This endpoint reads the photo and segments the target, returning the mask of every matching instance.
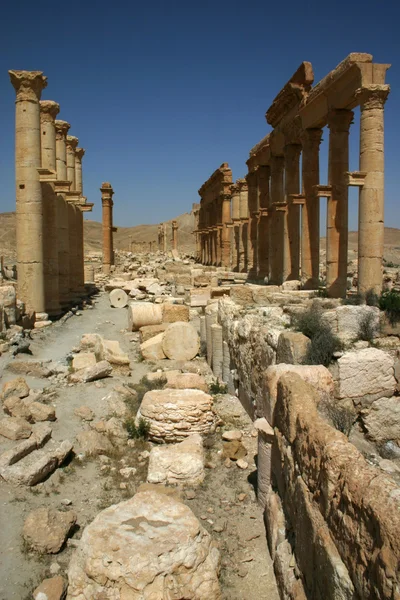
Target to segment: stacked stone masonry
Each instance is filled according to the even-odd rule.
[[[82,178],[82,158],[85,150],[78,148],[78,138],[67,135],[70,126],[66,121],[55,120],[61,108],[58,103],[46,100],[41,101],[41,93],[47,85],[47,79],[41,71],[9,71],[11,82],[16,92],[16,152],[15,167],[16,173],[17,255],[18,297],[25,304],[27,314],[36,315],[37,320],[43,320],[44,315],[56,316],[84,296],[83,212],[90,211],[93,205],[88,203],[83,195]]]
[[[383,149],[384,105],[391,88],[385,82],[386,72],[390,65],[373,63],[371,54],[352,53],[315,86],[312,64],[304,61],[276,97],[266,113],[266,120],[273,130],[251,149],[247,164],[248,172],[245,178],[232,183],[232,174],[227,163],[223,163],[202,186],[198,192],[201,197],[196,234],[197,260],[206,265],[220,266],[248,274],[249,279],[279,285],[288,280],[301,280],[304,289],[317,289],[320,277],[320,198],[327,198],[326,251],[326,287],[330,297],[344,297],[346,293],[348,238],[348,187],[359,187],[358,291],[362,295],[371,290],[377,293],[381,292],[384,224],[384,154]],[[360,144],[359,171],[349,172],[349,134],[354,117],[353,108],[360,106]],[[319,150],[324,126],[329,130],[328,184],[321,184],[319,170]]]

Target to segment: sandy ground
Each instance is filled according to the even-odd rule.
[[[147,463],[140,460],[140,452],[150,448],[150,443],[142,441],[111,456],[111,463],[106,469],[98,458],[81,461],[76,457],[57,471],[45,482],[32,488],[16,487],[0,480],[0,600],[26,600],[32,597],[32,590],[44,578],[57,571],[65,575],[71,555],[84,528],[100,510],[132,495],[140,484],[146,479]],[[207,441],[207,466],[205,483],[193,493],[182,493],[182,498],[219,543],[222,557],[221,582],[224,600],[278,600],[278,594],[267,546],[262,516],[257,504],[254,487],[257,439],[253,435],[251,421],[235,397],[224,395],[215,398],[216,410],[222,422],[220,430]],[[138,337],[126,331],[127,311],[110,308],[107,294],[101,294],[95,302],[94,308],[81,311],[80,315],[35,334],[31,346],[34,359],[64,362],[69,352],[78,345],[83,333],[98,333],[107,339],[118,340],[131,359],[131,375],[113,373],[113,377],[94,383],[61,385],[45,379],[25,377],[32,388],[47,388],[52,393],[51,402],[56,408],[57,421],[52,424],[54,440],[74,439],[77,434],[90,427],[74,415],[74,409],[83,405],[90,407],[95,414],[95,422],[107,415],[105,396],[117,385],[138,383],[145,373],[159,366],[174,368],[174,363],[152,365],[138,361]],[[28,550],[23,543],[21,532],[25,518],[30,511],[41,506],[50,506],[60,510],[74,510],[78,516],[77,526],[72,537],[59,554],[41,556]],[[221,430],[239,428],[244,432],[244,443],[248,451],[248,469],[242,471],[233,462],[228,469],[221,457]],[[6,368],[12,358],[8,353],[0,357],[0,385],[16,376]],[[125,488],[121,489],[122,478],[117,474],[120,466],[135,466],[138,472]],[[16,443],[1,438],[0,453]],[[25,360],[26,356],[19,356],[14,360]]]

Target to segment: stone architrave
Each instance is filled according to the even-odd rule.
[[[42,90],[47,86],[47,78],[39,71],[25,71],[13,70],[9,72],[12,85],[16,92],[16,132],[15,145],[16,151],[15,160],[16,182],[16,228],[17,248],[18,298],[24,302],[27,312],[32,311],[40,313],[45,312],[45,293],[43,247],[43,213],[42,190],[38,171],[41,167],[40,110],[39,102]]]
[[[66,200],[66,193],[69,189],[70,185],[67,179],[66,146],[66,139],[70,124],[65,121],[59,120],[55,120],[56,138],[56,171],[57,179],[61,189],[57,192],[57,224],[58,246],[59,287],[59,289],[61,307],[66,308],[70,303],[69,280],[70,275],[69,254],[69,231],[68,208]]]
[[[384,244],[384,105],[390,91],[390,85],[376,84],[358,90],[357,96],[360,102],[361,113],[360,122],[360,172],[366,174],[359,193],[358,288],[360,295],[372,290],[379,295],[382,287],[382,264]]]
[[[61,313],[59,285],[59,277],[58,216],[58,200],[54,185],[56,177],[56,140],[55,119],[60,109],[59,104],[54,101],[40,101],[41,145],[42,168],[53,173],[53,182],[42,182],[43,212],[45,236],[43,240],[44,252],[45,296],[46,313],[55,316]]]
[[[104,182],[100,190],[102,194],[102,215],[103,237],[103,272],[109,275],[112,265],[114,264],[113,255],[113,216],[112,212],[113,206],[113,202],[112,198],[114,193],[112,186],[109,182]]]
[[[345,297],[347,289],[348,232],[348,181],[349,159],[349,130],[354,114],[351,110],[331,110],[328,115],[329,139],[329,169],[328,182],[331,188],[331,194],[327,200],[327,225],[326,248],[326,285],[329,296],[334,297]]]
[[[302,213],[301,267],[301,278],[305,289],[317,289],[319,282],[319,259],[320,253],[319,249],[320,241],[320,212],[319,201],[316,188],[319,184],[319,148],[322,136],[322,129],[307,129],[302,132],[301,140],[302,144],[302,179],[303,193],[305,197]]]

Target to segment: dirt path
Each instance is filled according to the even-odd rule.
[[[138,442],[111,455],[107,464],[97,458],[81,461],[76,458],[62,469],[58,469],[46,482],[32,488],[16,487],[0,480],[0,600],[26,600],[31,597],[32,590],[42,579],[58,572],[65,575],[71,555],[83,529],[100,510],[133,494],[147,474],[147,462],[141,458],[141,452],[151,446],[146,442]],[[248,450],[249,469],[241,470],[233,463],[229,469],[221,458],[221,430],[208,441],[207,473],[204,485],[189,495],[183,493],[182,498],[219,543],[222,551],[221,580],[224,600],[279,600],[266,542],[261,513],[257,505],[253,486],[255,467],[256,439],[252,434],[251,422],[237,399],[230,396],[216,397],[216,408],[224,423],[223,428],[240,428],[244,433],[244,443]],[[95,415],[94,422],[104,420],[107,414],[106,396],[116,385],[137,383],[154,366],[137,360],[138,344],[136,336],[126,331],[127,317],[126,310],[111,309],[107,294],[101,294],[96,301],[93,309],[87,309],[63,323],[59,323],[34,335],[31,347],[34,359],[63,362],[85,333],[98,333],[105,338],[118,341],[131,360],[131,376],[113,373],[113,377],[97,382],[86,384],[61,383],[56,380],[25,377],[31,388],[47,388],[53,393],[51,401],[56,410],[57,420],[52,424],[54,440],[74,439],[78,433],[90,427],[74,414],[74,409],[83,405],[90,407]],[[78,516],[76,531],[60,554],[40,556],[27,550],[22,541],[21,532],[25,518],[30,511],[43,505],[62,510],[74,510]],[[7,368],[12,360],[8,354],[0,358],[0,386],[16,376]],[[135,466],[137,473],[127,484],[119,475],[120,466]],[[0,453],[9,448],[11,443],[1,437]],[[164,362],[160,366],[174,368],[173,364]],[[25,360],[25,356],[18,356],[15,361]]]

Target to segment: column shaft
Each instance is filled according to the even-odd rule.
[[[299,194],[300,188],[300,164],[301,145],[297,144],[287,144],[284,149],[285,169],[285,191],[287,210],[284,214],[284,218],[286,222],[284,227],[285,233],[284,241],[283,276],[283,280],[298,280],[300,267],[300,206],[293,204],[291,194]]]
[[[260,205],[260,214],[258,222],[258,277],[262,279],[269,276],[269,228],[268,224],[269,220],[267,212],[270,202],[270,167],[265,165],[261,165],[258,170],[259,203]]]
[[[384,245],[384,105],[390,90],[389,85],[375,85],[359,91],[361,106],[360,141],[360,171],[366,173],[364,184],[360,189],[359,200],[359,229],[358,252],[358,287],[359,293],[364,294],[371,289],[378,295],[382,288],[382,265]]]
[[[284,174],[284,160],[283,156],[271,156],[271,192],[272,214],[270,232],[270,283],[279,285],[282,283],[283,271],[283,254],[284,232],[284,224],[283,211],[277,210],[284,200],[284,190],[283,186]]]
[[[230,268],[231,254],[231,243],[230,239],[231,235],[231,231],[228,226],[231,221],[231,195],[224,194],[222,201],[222,229],[221,233],[222,239],[222,253],[221,266],[222,266],[228,269]]]
[[[303,193],[305,197],[302,214],[301,266],[301,278],[305,289],[317,289],[319,282],[320,230],[319,219],[320,221],[320,213],[319,200],[315,188],[319,183],[319,147],[322,135],[322,129],[306,129],[303,133],[301,138],[303,151],[302,158],[302,179]]]

